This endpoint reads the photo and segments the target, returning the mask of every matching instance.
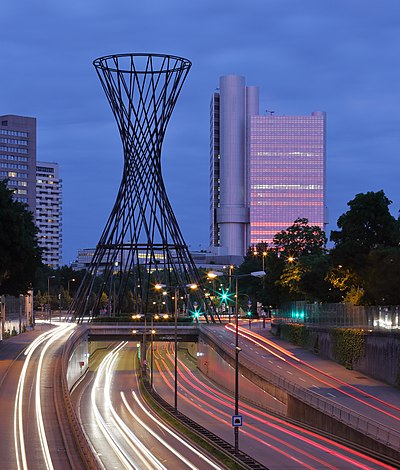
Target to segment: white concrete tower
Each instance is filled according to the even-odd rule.
[[[220,242],[219,255],[243,256],[246,250],[247,226],[249,222],[249,209],[247,203],[247,193],[246,176],[247,170],[245,129],[246,131],[246,93],[245,80],[243,76],[228,75],[220,78],[220,202],[220,206],[217,210],[217,222],[220,228]]]

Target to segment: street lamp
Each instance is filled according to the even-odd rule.
[[[49,276],[47,279],[47,288],[48,286],[47,293],[49,309],[49,315],[50,325],[51,323],[51,312],[50,295],[50,279],[54,279],[55,278],[54,274],[53,276]]]
[[[208,271],[207,274],[207,278],[211,280],[212,280],[212,287],[213,292],[214,296],[216,292],[215,285],[215,281],[217,277],[225,276],[223,272],[215,271]]]
[[[151,341],[150,360],[150,368],[151,366],[150,373],[150,381],[151,389],[153,386],[153,377],[154,361],[154,357],[153,346],[154,336],[156,332],[156,331],[153,327],[153,317],[152,315],[151,324]]]
[[[229,268],[229,292],[233,291],[232,290],[232,276],[234,268],[234,265],[230,265]],[[228,323],[232,322],[231,321],[231,306],[228,302]]]
[[[177,412],[178,394],[178,348],[177,331],[178,309],[178,304],[179,286],[168,286],[164,284],[156,284],[154,289],[160,290],[164,288],[174,288],[174,408]],[[187,284],[186,287],[192,290],[196,290],[198,288],[197,284],[193,283],[191,284]]]
[[[233,275],[236,281],[235,284],[236,297],[235,300],[236,315],[235,324],[235,402],[234,413],[237,418],[239,411],[239,354],[241,350],[239,346],[238,321],[239,312],[238,307],[238,296],[239,298],[238,289],[238,282],[239,278],[250,277],[254,277],[261,278],[266,275],[265,271],[258,271],[247,274],[237,275]],[[238,453],[239,449],[239,426],[235,425],[234,428],[234,439],[235,453]]]
[[[268,254],[268,253],[265,249],[261,252],[262,258],[262,271],[266,270],[265,269],[265,256],[269,255]],[[255,256],[259,256],[257,255],[261,254],[257,251],[256,247],[253,252],[254,257]]]
[[[70,284],[71,282],[75,282],[77,280],[74,278],[70,279],[68,279],[67,284],[67,291],[69,297],[70,294]]]
[[[265,271],[265,256],[269,255],[268,254],[268,252],[264,251],[263,250],[262,257],[262,271]]]

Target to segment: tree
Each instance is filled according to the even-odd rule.
[[[294,257],[314,255],[320,255],[326,252],[325,247],[327,240],[325,233],[319,226],[309,225],[307,218],[297,218],[292,225],[285,230],[278,232],[273,239],[273,243],[276,249],[285,257]]]
[[[330,267],[329,260],[325,246],[327,239],[324,231],[318,226],[308,224],[308,219],[304,218],[297,218],[290,227],[277,233],[273,240],[275,246],[278,253],[284,262],[281,274],[275,282],[276,285],[282,287],[287,295],[281,295],[282,300],[295,300],[326,301],[331,299],[333,294],[331,286],[325,279]]]
[[[7,179],[0,182],[0,294],[5,294],[14,295],[26,293],[30,288],[34,279],[36,268],[41,265],[41,251],[38,245],[37,238],[37,229],[34,223],[33,214],[27,210],[27,205],[21,203],[13,200],[12,196],[13,192],[7,188]]]
[[[391,247],[385,248],[381,247],[371,251],[367,257],[366,263],[361,272],[362,272],[364,291],[364,300],[366,304],[375,305],[400,305],[400,293],[399,289],[400,281],[400,247]]]
[[[339,230],[331,232],[331,240],[335,242],[335,246],[331,251],[332,263],[334,267],[328,275],[329,280],[333,286],[337,286],[343,293],[344,300],[357,305],[362,304],[372,304],[393,303],[398,299],[396,286],[400,277],[398,258],[400,236],[399,223],[390,213],[389,208],[391,203],[382,190],[377,192],[370,192],[357,194],[354,199],[348,202],[349,210],[340,216],[337,223]]]
[[[271,280],[274,278],[274,270],[271,262],[272,250],[267,248],[266,244],[262,243],[257,245],[256,247],[249,247],[243,262],[235,272],[236,275],[248,274],[252,272],[261,271],[264,263],[264,269],[268,275],[261,279],[249,276],[241,278],[239,284],[240,292],[248,295],[252,301],[253,309],[257,308],[255,303],[260,302],[266,307],[271,304],[274,304],[274,300],[279,297],[274,290],[276,289]],[[266,256],[262,254],[266,252]],[[230,299],[234,301],[234,297]],[[266,282],[267,277],[269,280]]]
[[[378,246],[389,247],[398,245],[400,240],[400,234],[399,225],[396,219],[390,214],[389,206],[392,202],[387,198],[382,190],[377,192],[370,192],[357,194],[354,199],[348,202],[350,209],[339,217],[337,224],[339,230],[331,232],[331,240],[336,244],[331,253],[337,264],[340,264],[356,268],[364,264],[365,258],[372,249],[376,249]]]
[[[264,243],[260,243],[255,247],[249,249],[246,258],[240,268],[241,273],[261,270],[263,266],[266,274],[262,282],[262,289],[253,287],[248,280],[241,284],[247,284],[247,290],[257,296],[265,307],[270,305],[277,307],[284,302],[295,300],[318,300],[325,301],[337,298],[337,292],[325,279],[330,267],[329,260],[325,247],[327,239],[323,230],[318,226],[309,225],[307,218],[297,218],[290,227],[277,233],[273,239],[274,247],[270,248]]]

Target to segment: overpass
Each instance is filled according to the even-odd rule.
[[[175,333],[179,342],[197,342],[199,337],[200,325],[196,324],[187,325],[178,323],[177,327],[172,323],[149,323],[146,324],[142,323],[138,324],[134,323],[122,323],[88,324],[88,341],[94,341],[117,340],[126,341],[143,340],[144,336],[147,341],[175,341]]]

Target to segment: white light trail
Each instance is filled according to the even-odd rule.
[[[168,433],[188,449],[195,454],[209,465],[217,470],[221,470],[221,468],[217,465],[205,455],[203,454],[190,444],[183,439],[177,434],[168,427],[161,421],[151,414],[144,406],[139,399],[135,391],[131,391],[136,402],[140,407],[145,414],[151,419],[160,427]],[[132,409],[129,405],[127,401],[123,392],[121,392],[122,399],[124,403],[130,414],[158,440],[170,450],[185,463],[191,468],[197,468],[182,455],[175,450],[141,420],[140,419],[137,414],[134,413]]]
[[[107,354],[107,355],[100,365],[92,388],[91,397],[92,409],[97,423],[101,431],[109,444],[112,448],[119,459],[126,469],[133,469],[138,470],[138,467],[133,463],[129,457],[118,444],[116,440],[108,428],[96,404],[96,390],[100,388],[100,381],[106,367],[106,363],[112,355],[114,351],[119,350],[124,344],[122,343],[113,351]]]
[[[163,470],[167,470],[165,466],[156,458],[140,440],[124,422],[116,412],[112,404],[110,390],[111,392],[111,381],[113,374],[113,367],[118,355],[116,353],[110,360],[107,365],[106,378],[104,390],[104,395],[108,406],[113,416],[116,423],[128,444],[132,448],[136,450],[136,454],[142,461],[149,470],[156,469]],[[127,344],[126,342],[123,346]]]
[[[40,335],[27,347],[24,354],[26,357],[21,372],[18,383],[14,408],[14,438],[17,468],[19,470],[28,470],[23,424],[23,409],[22,409],[24,401],[23,399],[25,383],[29,363],[35,350],[43,343],[50,338],[63,334],[65,329],[73,327],[73,325],[60,327]],[[41,415],[41,411],[38,407],[36,402],[36,408],[37,420],[43,422]],[[39,439],[47,439],[43,435]],[[60,328],[64,331],[60,332]],[[46,446],[47,442],[43,445]]]
[[[36,414],[36,418],[41,446],[47,469],[52,470],[54,469],[47,440],[46,435],[41,408],[41,397],[40,392],[41,378],[41,374],[44,356],[50,346],[59,339],[69,330],[75,327],[75,325],[69,325],[65,326],[62,326],[58,328],[47,342],[41,352],[36,375],[35,394]]]
[[[150,470],[154,469],[167,470],[152,454],[130,429],[126,425],[118,415],[112,405],[110,391],[111,387],[112,367],[116,360],[118,352],[127,344],[126,342],[119,345],[105,357],[101,364],[97,373],[91,395],[92,408],[97,422],[104,436],[125,468],[130,469],[135,469],[146,468]],[[96,391],[101,389],[100,383],[104,375],[105,385],[103,391],[103,397],[106,409],[110,411],[111,415],[108,419],[113,426],[105,422],[96,404]],[[131,458],[131,455],[126,452],[118,441],[116,436],[112,431],[115,427],[131,449],[135,458],[141,462],[141,466]]]

